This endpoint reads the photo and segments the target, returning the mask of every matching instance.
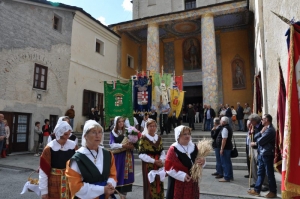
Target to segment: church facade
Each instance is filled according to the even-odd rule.
[[[252,104],[253,96],[254,57],[254,44],[253,13],[248,10],[248,1],[244,0],[234,1],[199,1],[184,0],[152,1],[133,1],[133,2],[133,20],[111,25],[110,28],[120,35],[120,39],[118,57],[118,72],[124,78],[128,79],[138,71],[150,71],[170,73],[175,73],[176,76],[183,75],[183,90],[185,90],[185,103],[197,103],[210,104],[213,108],[217,108],[218,104],[225,103],[235,106],[237,102]]]

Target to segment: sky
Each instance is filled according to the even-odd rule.
[[[105,25],[115,24],[120,22],[132,20],[132,5],[131,0],[48,0],[48,1],[64,3],[65,4],[79,7],[83,8],[86,12],[90,14],[96,19],[97,19]]]

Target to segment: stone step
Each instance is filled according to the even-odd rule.
[[[232,163],[233,170],[247,170],[247,164],[245,163]],[[215,162],[206,162],[205,170],[206,169],[215,169],[216,167],[216,166]]]

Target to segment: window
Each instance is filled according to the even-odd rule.
[[[53,18],[53,29],[60,31],[61,31],[62,25],[62,18],[55,14]]]
[[[127,56],[127,66],[133,69],[134,69],[134,58],[132,56],[128,55]]]
[[[33,89],[34,88],[46,90],[47,88],[47,75],[48,67],[43,66],[38,64],[35,64],[34,77]]]
[[[148,0],[148,6],[155,5],[156,5],[156,0]]]
[[[102,55],[104,55],[104,42],[98,39],[96,39],[96,47],[95,51],[98,53]]]
[[[103,93],[99,93],[92,91],[88,90],[84,90],[83,93],[83,98],[82,115],[84,116],[88,116],[91,110],[91,108],[93,108],[97,107],[100,113],[100,117],[102,117],[103,109]]]
[[[196,8],[196,0],[185,0],[185,10]]]

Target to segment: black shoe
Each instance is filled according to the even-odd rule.
[[[216,172],[214,173],[213,173],[210,175],[216,176],[220,175]]]
[[[248,178],[249,178],[249,175],[246,175],[243,177]]]
[[[217,179],[222,178],[223,178],[223,175],[217,175],[215,178]]]
[[[250,187],[253,188],[255,187],[255,184],[251,184]]]
[[[269,189],[270,188],[263,186],[265,187],[262,187],[261,191],[264,192],[268,191]]]

